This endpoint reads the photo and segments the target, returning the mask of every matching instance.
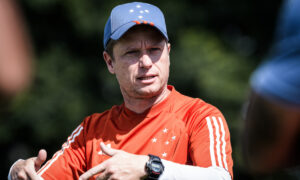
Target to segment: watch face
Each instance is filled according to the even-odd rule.
[[[162,168],[160,163],[154,162],[152,164],[152,170],[155,172],[161,172],[161,168]]]

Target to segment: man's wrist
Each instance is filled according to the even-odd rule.
[[[149,154],[148,157],[149,155],[149,160],[147,162],[145,166],[145,169],[147,173],[146,179],[149,180],[157,180],[161,174],[162,174],[164,170],[164,166],[160,158],[157,156]]]
[[[149,160],[149,156],[147,155],[143,155],[144,159],[143,160],[143,170],[141,179],[143,180],[147,179],[148,174],[146,169],[146,165]]]

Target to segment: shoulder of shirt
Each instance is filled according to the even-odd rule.
[[[101,119],[105,119],[108,116],[113,112],[116,113],[120,111],[121,111],[121,106],[123,105],[115,105],[111,107],[111,108],[104,111],[100,113],[94,113],[88,116],[83,120],[82,124],[83,126],[87,126],[94,125],[95,123],[99,123],[99,121],[103,120]]]
[[[186,95],[184,95],[177,91],[176,94],[176,102],[174,105],[175,107],[174,108],[175,112],[177,110],[185,107],[189,109],[189,111],[193,113],[198,111],[210,113],[215,111],[218,112],[219,110],[218,108],[211,104],[204,101],[203,99],[191,97]]]

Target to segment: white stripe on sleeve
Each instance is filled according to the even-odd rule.
[[[221,156],[220,143],[220,134],[219,127],[216,117],[212,116],[214,117],[212,117],[216,131],[216,143],[217,141],[216,145],[217,155],[218,162],[220,167],[223,167]]]
[[[214,168],[216,165],[216,163],[214,151],[214,137],[213,130],[211,122],[210,117],[206,117],[207,125],[209,130],[210,146],[210,153],[212,165]]]
[[[226,154],[225,149],[226,145],[225,136],[225,132],[223,122],[220,116],[218,119],[220,123],[221,127],[222,135],[222,144],[223,142],[222,148],[223,160],[225,167],[226,170],[228,170],[228,168],[226,158]]]

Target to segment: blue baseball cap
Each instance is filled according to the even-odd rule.
[[[116,6],[117,7],[113,8],[105,26],[104,33],[103,44],[105,49],[110,39],[117,40],[123,36],[125,32],[126,32],[132,27],[136,25],[144,24],[152,26],[158,29],[168,41],[168,36],[164,16],[160,9],[153,5],[147,3],[137,2],[131,2],[133,3],[128,3]]]
[[[276,100],[281,102],[285,102],[289,104],[300,105],[300,17],[300,10],[299,12],[300,4],[300,0],[287,0],[284,4],[279,21],[276,34],[275,42],[273,45],[271,53],[264,63],[260,65],[258,69],[252,74],[251,81],[251,85],[254,90],[261,95],[272,100]]]

